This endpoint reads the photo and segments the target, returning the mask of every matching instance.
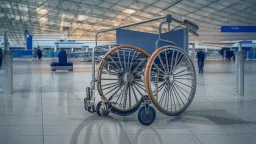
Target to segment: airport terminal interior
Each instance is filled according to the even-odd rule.
[[[256,0],[0,0],[0,144],[7,144],[252,144],[256,143],[256,25]]]

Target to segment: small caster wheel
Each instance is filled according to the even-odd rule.
[[[84,98],[84,108],[87,112],[88,110],[87,98]]]
[[[147,126],[153,123],[156,117],[156,111],[150,106],[144,106],[140,108],[138,112],[138,119],[140,123],[146,126]]]
[[[94,106],[90,106],[88,109],[88,110],[90,113],[94,113],[95,111],[95,110]]]
[[[94,113],[95,111],[95,109],[94,104],[92,107],[89,101],[91,101],[86,98],[84,100],[84,106],[85,110],[91,113]]]
[[[109,112],[106,106],[104,109],[101,101],[99,102],[98,103],[96,107],[96,112],[99,116],[103,116],[104,117],[108,116]]]

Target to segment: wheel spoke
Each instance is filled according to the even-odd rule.
[[[129,69],[128,72],[131,72],[131,68],[133,64],[133,59],[136,52],[137,51],[135,51],[132,56],[131,59],[130,64],[129,62],[128,69]]]
[[[129,68],[129,72],[131,72],[133,64],[136,60],[139,55],[139,54],[138,52],[135,58],[134,57],[135,53],[136,55],[136,51],[135,51],[132,58],[132,61]]]
[[[145,86],[140,83],[136,81],[134,81],[134,82],[142,87],[143,87]]]
[[[185,69],[180,71],[177,73],[174,74],[176,75],[187,71],[187,68],[185,68]]]
[[[162,69],[161,69],[157,66],[158,65],[154,63],[153,65],[157,68],[157,70],[161,71],[164,75],[165,73],[166,72],[162,71]]]
[[[165,100],[164,109],[166,107],[167,101],[169,101],[170,92],[169,94],[170,90],[169,86],[168,86],[166,99],[168,100]]]
[[[178,85],[174,83],[174,84],[177,88],[182,94],[186,99],[187,101],[188,99],[184,93],[183,93],[179,87],[176,86]]]
[[[191,93],[189,92],[183,88],[181,87],[177,84],[175,85],[180,88],[189,94]],[[174,84],[175,84],[175,83],[174,82]]]
[[[174,68],[176,67],[178,58],[181,54],[179,56],[179,52],[176,52],[175,61],[173,69]]]
[[[118,80],[120,79],[108,78],[101,78],[101,80]]]
[[[102,87],[115,84],[118,84],[118,82],[113,82],[115,83],[110,83],[102,85],[100,86]]]
[[[176,94],[175,93],[175,89],[174,91],[175,88],[173,84],[173,89],[174,95],[176,98],[176,100],[179,106],[179,109],[180,107],[181,109],[179,100]],[[175,107],[175,112],[177,109],[176,108],[176,104]],[[173,98],[174,98],[174,97],[173,96]]]
[[[166,63],[167,72],[169,72],[169,66],[168,61],[166,49],[165,51]]]
[[[117,86],[115,87],[106,93],[105,96],[114,90],[120,86]]]
[[[175,85],[173,85],[174,87],[174,92],[178,95],[184,106],[185,106],[185,104],[180,95],[179,96],[177,89],[176,91]],[[181,107],[180,106],[180,108],[181,108]]]
[[[134,88],[138,91],[141,96],[143,96],[143,95],[140,91],[135,85],[136,84],[131,85],[135,87]]]
[[[119,73],[118,69],[115,68],[117,67],[115,67],[110,63],[105,60],[102,62],[104,62],[104,66],[102,67],[104,67],[106,62],[107,65],[105,66],[109,66],[108,65],[114,68],[115,69],[111,69],[114,71],[118,73]]]
[[[163,63],[160,55],[158,55],[158,59],[159,59],[162,66],[165,72],[166,72],[166,71],[165,67]]]
[[[139,101],[137,96],[135,92],[133,87],[131,86],[133,85],[130,86],[134,94],[134,96],[136,100],[137,103]]]
[[[137,70],[144,62],[140,61],[140,62],[135,68],[132,73],[135,73]]]
[[[118,83],[114,85],[111,85],[111,86],[101,89],[103,90],[111,88],[115,86],[120,85]]]
[[[174,81],[184,85],[193,89],[194,87],[188,85],[179,81]]]
[[[122,70],[120,68],[110,55],[109,56],[111,60],[119,70],[120,71]]]
[[[171,99],[173,102],[175,110],[176,112],[176,106],[174,96],[175,94],[173,92],[173,84],[171,87]],[[171,110],[172,112],[172,107]],[[167,108],[167,110],[168,110],[168,109]]]
[[[118,49],[117,53],[120,65],[122,69],[124,69],[120,58],[119,50]]]
[[[126,63],[126,59],[125,50],[123,50],[123,54],[124,64],[124,71],[127,72]]]
[[[175,77],[178,77],[191,75],[194,73],[185,73],[187,74],[175,75]]]
[[[136,82],[133,84],[137,86],[144,91],[146,91],[143,87],[145,86],[142,85],[141,87],[141,84],[140,84]]]
[[[133,107],[131,105],[131,91],[130,84],[128,85],[129,95],[129,107]]]
[[[131,51],[129,51],[128,57],[127,68],[127,72],[129,72],[130,59],[130,55]]]
[[[176,78],[175,76],[175,79],[183,79],[190,80],[194,80],[194,78],[182,78],[178,77]]]
[[[174,51],[172,50],[171,65],[171,67],[170,71],[173,71],[173,61],[174,55]]]
[[[127,108],[126,107],[127,100],[128,86],[128,82],[126,82],[125,85],[123,92],[124,92],[123,97],[124,95],[123,104],[123,109]]]
[[[160,98],[159,103],[160,104],[162,104],[164,95],[167,93],[167,89],[166,84],[162,95]]]
[[[158,89],[157,93],[162,90],[162,89],[164,86],[165,82],[158,87],[156,88]],[[153,91],[153,93],[157,92],[155,91],[157,90]]]
[[[115,94],[119,93],[117,92],[120,91],[120,88],[121,90],[124,85],[125,84],[123,84],[109,97],[109,102],[115,95]],[[119,97],[120,97],[120,96],[119,95]]]
[[[178,68],[179,68],[180,64],[186,61],[187,60],[184,56],[182,59],[182,61],[181,61],[177,64],[173,70],[174,73]],[[190,66],[189,65],[189,67],[190,67]]]

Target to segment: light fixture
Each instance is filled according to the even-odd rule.
[[[48,18],[43,17],[39,19],[39,22],[44,22],[48,21]]]
[[[126,9],[121,12],[123,12],[128,14],[132,14],[136,12],[135,10],[131,9]]]
[[[48,13],[48,10],[43,8],[41,9],[42,8],[37,8],[36,10],[38,14],[44,15]]]
[[[78,21],[83,21],[87,19],[87,16],[83,15],[78,15],[77,18]]]

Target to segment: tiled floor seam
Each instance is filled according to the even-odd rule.
[[[241,121],[247,124],[251,127],[256,130],[256,128],[254,127],[246,121],[245,121],[237,116],[228,111],[224,109],[220,106],[221,108],[229,114],[235,117]],[[212,103],[217,106],[219,106],[213,102]],[[254,134],[256,133],[251,133]]]
[[[125,128],[125,133],[127,137],[129,144],[132,144],[130,140],[127,132],[126,121],[126,117],[124,115]]]
[[[183,121],[186,126],[189,130],[195,137],[201,144],[203,144],[201,140],[200,142],[200,140],[196,135],[189,127],[186,123],[187,122],[184,122],[180,116],[178,116],[181,120],[182,121]]]
[[[254,129],[256,130],[256,127],[254,127],[249,123],[248,122],[243,120],[237,116],[230,112],[226,110],[226,112],[233,116],[237,117],[238,119],[244,122]],[[254,132],[254,134],[255,134],[255,133]]]
[[[42,118],[42,136],[43,144],[44,144],[44,116],[43,118],[44,113],[43,108],[43,104],[42,91],[42,76],[40,72],[40,86],[41,94],[40,92],[41,96],[40,94],[41,98],[41,104]]]

